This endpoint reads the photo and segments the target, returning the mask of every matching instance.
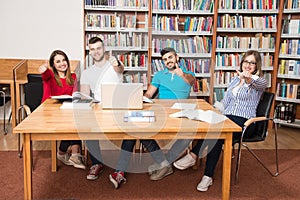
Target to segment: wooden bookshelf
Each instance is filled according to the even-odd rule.
[[[296,54],[282,53],[282,41],[291,42],[295,46],[300,37],[300,33],[294,34],[282,32],[287,22],[300,19],[300,9],[294,0],[287,0],[283,1],[277,0],[258,1],[248,0],[243,1],[237,0],[196,0],[192,1],[184,0],[152,0],[148,1],[140,0],[138,7],[131,0],[132,6],[124,5],[124,1],[102,1],[113,3],[109,5],[84,5],[85,20],[85,52],[88,56],[87,39],[93,35],[105,36],[107,50],[111,50],[118,56],[133,54],[138,57],[145,56],[145,66],[126,66],[127,73],[146,73],[147,84],[149,84],[154,73],[164,68],[159,52],[166,46],[175,48],[181,59],[181,64],[189,70],[194,71],[196,75],[198,86],[205,80],[207,84],[208,91],[197,90],[194,85],[191,97],[196,98],[203,98],[212,104],[217,99],[221,99],[231,78],[239,67],[240,60],[244,52],[250,49],[255,49],[260,52],[263,63],[262,70],[269,83],[268,91],[277,93],[277,84],[284,80],[293,84],[299,84],[299,75],[279,74],[282,60],[291,60],[300,61],[300,55]],[[112,15],[117,16],[125,13],[129,16],[135,16],[135,27],[127,27],[121,26],[98,27],[88,26],[88,15]],[[128,45],[112,45],[108,42],[114,41],[122,35],[128,39],[126,35],[140,34],[148,42],[142,47],[135,47]],[[297,118],[300,119],[300,106],[297,102]],[[270,116],[273,116],[275,104],[281,100],[276,100]],[[84,2],[97,2],[99,1],[87,0]],[[87,55],[86,63],[90,62]],[[293,22],[293,26],[298,23]]]
[[[279,40],[280,44],[278,48],[278,64],[277,71],[273,71],[276,77],[276,89],[274,89],[276,93],[276,98],[275,107],[282,105],[289,105],[293,104],[296,108],[295,121],[291,122],[293,123],[288,122],[287,118],[279,120],[279,123],[283,125],[288,126],[300,128],[299,124],[300,114],[300,33],[299,29],[300,17],[300,8],[297,1],[291,0],[287,0],[280,4],[282,5],[281,12],[282,15],[281,20],[281,28]],[[292,114],[288,114],[289,111],[281,111],[286,113],[285,116],[287,117]]]

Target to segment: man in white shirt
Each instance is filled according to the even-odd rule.
[[[89,46],[90,54],[93,59],[94,64],[85,70],[83,72],[80,81],[80,91],[85,94],[89,95],[93,97],[97,100],[101,101],[101,84],[105,82],[106,83],[122,83],[123,79],[124,65],[119,61],[115,57],[111,56],[108,61],[105,57],[105,50],[103,41],[99,37],[94,37],[89,40]],[[103,171],[102,158],[99,143],[99,141],[95,140],[86,141],[89,152],[91,157],[92,165],[87,175],[87,180],[96,180],[99,176],[99,174]]]

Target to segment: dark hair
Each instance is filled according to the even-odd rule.
[[[242,71],[242,66],[245,58],[251,55],[253,55],[255,57],[256,67],[255,71],[251,74],[256,75],[260,75],[261,71],[262,64],[261,57],[258,51],[254,50],[248,50],[242,57],[240,65],[240,71]]]
[[[89,39],[89,44],[94,44],[98,42],[102,42],[100,43],[104,44],[102,39],[96,36],[97,37],[93,37]]]
[[[161,53],[161,56],[166,55],[164,54],[171,52],[175,54],[173,55],[177,55],[176,51],[175,50],[175,49],[169,47],[165,47],[167,48],[162,49],[160,53]]]
[[[54,59],[56,55],[62,55],[65,59],[68,65],[68,67],[65,73],[66,77],[66,81],[68,85],[72,85],[74,84],[74,80],[71,75],[70,64],[68,57],[63,51],[59,50],[56,50],[51,53],[49,61],[49,64],[51,68],[54,73],[54,76],[57,83],[60,87],[62,87],[62,83],[59,76],[57,71],[55,67],[54,66]]]

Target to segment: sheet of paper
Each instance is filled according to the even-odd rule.
[[[172,107],[170,108],[174,109],[178,109],[185,110],[185,109],[188,110],[194,110],[196,108],[196,104],[192,103],[174,103]]]
[[[219,114],[213,111],[209,110],[208,110],[203,112],[204,111],[199,112],[196,114],[195,115],[197,116],[196,119],[199,120],[212,124],[216,124],[221,122],[227,119],[227,117],[221,114]]]
[[[206,122],[212,124],[216,124],[221,122],[227,119],[227,117],[223,115],[210,110],[206,111],[204,111],[199,109],[197,110],[184,110],[168,115],[171,117],[178,118],[182,117],[186,117],[192,120],[197,120]]]

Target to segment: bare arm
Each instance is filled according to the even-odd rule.
[[[151,85],[150,84],[145,94],[143,95],[149,98],[152,98],[155,93],[157,90],[157,88],[155,86]]]
[[[179,68],[179,67],[174,70],[174,71],[176,74],[184,79],[184,81],[191,85],[193,85],[194,81],[195,83],[195,78],[192,74],[184,73],[181,68]]]
[[[81,84],[80,87],[80,92],[82,92],[82,93],[90,96],[90,86],[87,84]]]
[[[112,65],[114,68],[115,72],[122,74],[124,71],[124,64],[120,61],[117,60],[116,57],[112,56],[109,58],[109,61]]]
[[[193,75],[185,73],[183,73],[182,78],[183,78],[185,82],[190,83],[188,84],[193,85],[195,81],[195,77]]]

